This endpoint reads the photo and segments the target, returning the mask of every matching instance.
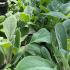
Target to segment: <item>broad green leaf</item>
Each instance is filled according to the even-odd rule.
[[[8,39],[11,39],[14,33],[17,26],[17,22],[16,17],[12,15],[13,16],[8,17],[3,23],[3,27],[5,34]]]
[[[60,66],[59,66],[62,69],[64,68],[65,70],[69,70],[69,65],[68,65],[68,62],[66,57],[67,57],[67,54],[66,54],[66,57],[65,57],[65,53],[67,53],[66,50],[62,49],[62,48],[57,48],[56,46],[53,46],[53,52],[54,52],[55,59],[57,60],[57,62]],[[61,63],[63,63],[61,64]],[[62,50],[61,49],[62,49]],[[62,65],[63,64],[63,65]]]
[[[6,14],[7,18],[8,17],[12,16],[13,12],[14,11],[8,11]]]
[[[59,11],[60,5],[62,5],[62,3],[61,3],[57,0],[52,0],[50,4],[49,2],[48,9],[51,11]]]
[[[68,19],[64,21],[63,24],[63,25],[66,30],[70,29],[70,19]]]
[[[21,34],[20,29],[17,29],[15,33],[16,37],[15,38],[15,42],[14,46],[18,48],[20,47],[20,40]]]
[[[22,56],[25,52],[26,47],[24,46],[23,46],[19,48],[13,48],[13,52],[15,56],[13,57],[12,62],[13,65],[16,65]]]
[[[64,27],[67,33],[67,36],[70,37],[70,19],[68,19],[64,21],[63,24]]]
[[[28,44],[26,48],[26,52],[30,53],[32,55],[41,55],[40,46],[37,44]]]
[[[34,33],[30,42],[31,43],[35,43],[33,42],[38,43],[42,42],[51,43],[50,36],[50,32],[44,28],[43,28],[38,31],[39,32]]]
[[[41,49],[41,53],[43,57],[49,60],[51,60],[51,56],[49,52],[46,48],[42,46]]]
[[[30,18],[30,16],[29,15],[25,13],[21,13],[20,16],[20,20],[25,22],[29,22]]]
[[[3,48],[8,48],[12,46],[13,45],[9,42],[0,42],[0,46],[5,47]]]
[[[53,12],[50,12],[46,14],[44,15],[46,15],[59,18],[60,20],[60,18],[63,19],[67,19],[67,18],[63,13],[59,12],[51,11]]]
[[[55,68],[51,68],[45,67],[37,67],[33,68],[25,69],[26,70],[57,70]]]
[[[70,11],[70,2],[60,5],[60,11],[65,14],[68,14]]]
[[[12,46],[12,45],[7,39],[3,39],[3,37],[0,37],[0,46],[5,47],[3,48],[8,48]]]
[[[31,16],[33,15],[33,10],[35,9],[31,6],[26,6],[25,10],[24,8],[24,13],[25,13]]]
[[[5,16],[0,16],[0,23],[4,21],[5,20]]]
[[[18,22],[20,17],[20,12],[18,12],[14,14],[17,20]]]
[[[56,36],[59,46],[60,47],[65,48],[63,49],[67,50],[67,39],[66,32],[62,24],[56,24],[55,29]]]
[[[52,68],[52,63],[51,65],[50,61],[44,59],[38,56],[29,56],[25,57],[20,61],[16,67],[16,70],[58,70],[56,69],[53,67]]]

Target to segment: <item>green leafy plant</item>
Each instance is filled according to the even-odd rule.
[[[5,15],[1,15],[0,18],[0,70],[70,70],[70,1],[68,0],[8,0],[8,11]]]

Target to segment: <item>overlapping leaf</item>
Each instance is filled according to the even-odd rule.
[[[33,34],[35,35],[33,35],[31,40],[30,43],[35,43],[33,42],[38,43],[42,42],[51,43],[50,34],[50,32],[44,28],[41,29],[37,32]]]

